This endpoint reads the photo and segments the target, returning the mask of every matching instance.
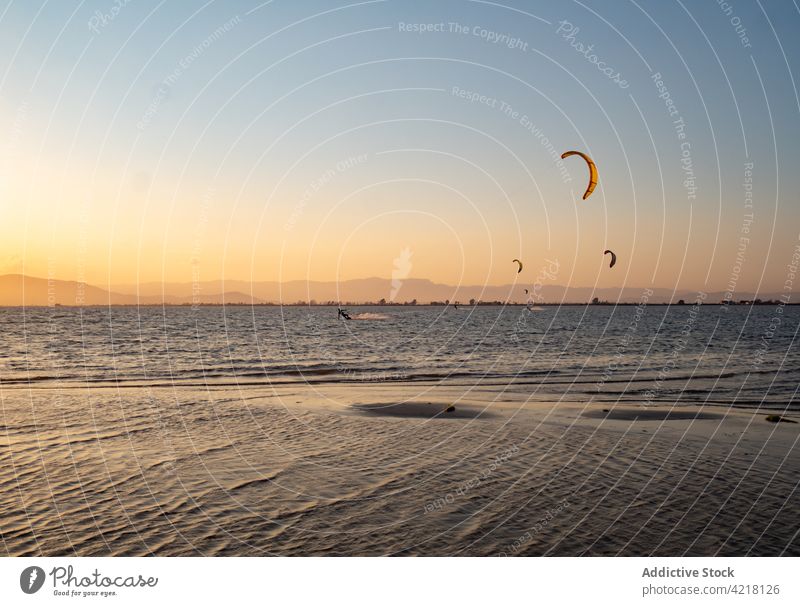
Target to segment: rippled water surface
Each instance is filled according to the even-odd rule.
[[[365,307],[352,309],[353,321],[337,321],[335,309],[315,307],[252,307],[63,309],[0,309],[0,379],[5,386],[17,383],[54,384],[238,384],[302,382],[466,381],[505,385],[534,399],[672,401],[749,406],[796,407],[800,352],[795,342],[800,314],[799,307],[632,306],[546,307],[531,312],[524,308]]]

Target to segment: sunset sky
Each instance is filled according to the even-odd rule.
[[[409,250],[407,276],[452,284],[501,284],[533,278],[549,258],[560,261],[559,284],[579,286],[650,286],[724,291],[735,274],[738,290],[782,290],[800,229],[798,58],[800,42],[788,17],[798,10],[793,2],[486,2],[482,1],[252,2],[3,2],[0,6],[0,272],[109,284],[202,279],[335,280],[376,276],[390,279],[404,248]],[[595,194],[583,202],[587,166],[576,156],[558,164],[560,153],[574,148],[591,154],[601,175]],[[752,163],[752,209],[746,206],[747,163]],[[609,247],[620,260],[611,271],[602,253]],[[518,277],[512,258],[522,258],[526,270]]]

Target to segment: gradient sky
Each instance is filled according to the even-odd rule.
[[[558,259],[560,284],[724,290],[736,275],[736,290],[782,290],[800,229],[798,68],[800,11],[793,2],[665,2],[313,1],[231,2],[37,2],[26,0],[0,4],[0,272],[83,280],[100,285],[160,280],[189,282],[194,279],[331,280],[376,276],[390,278],[403,249],[411,251],[408,276],[449,283],[496,284],[535,279],[546,259]],[[601,180],[591,199],[581,201],[588,173],[579,158],[568,159],[562,172],[552,155],[572,148],[588,152],[596,159]],[[625,81],[622,87],[574,46],[580,43]],[[659,72],[678,113],[671,117],[652,76]],[[752,210],[745,207],[745,168],[753,162]],[[681,144],[692,164],[696,194],[686,185]],[[403,31],[410,23],[445,25],[425,34]],[[616,251],[620,263],[610,272],[601,254],[606,247]],[[453,90],[486,95],[487,103],[463,99]],[[525,272],[517,277],[512,257],[526,262]],[[488,36],[518,38],[512,48]],[[686,125],[681,140],[673,122],[680,117]],[[752,211],[747,243],[740,241]]]

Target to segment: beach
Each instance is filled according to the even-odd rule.
[[[766,422],[764,414],[738,410],[717,410],[706,418],[666,418],[670,408],[619,407],[611,420],[604,405],[527,403],[518,398],[487,398],[487,393],[449,387],[412,388],[407,402],[398,402],[399,386],[339,386],[321,397],[310,387],[193,390],[164,388],[76,389],[26,390],[19,399],[4,391],[1,459],[5,471],[0,492],[3,549],[10,556],[118,555],[434,555],[526,556],[621,555],[798,555],[797,477],[800,465],[796,452],[800,424]],[[444,404],[457,400],[458,417],[443,412]],[[9,425],[8,418],[28,417],[27,424]]]
[[[688,307],[576,307],[529,312],[523,308],[364,308],[351,310],[354,321],[337,321],[335,308],[53,308],[0,310],[0,327],[6,343],[0,367],[0,536],[4,554],[18,556],[118,555],[626,555],[798,555],[798,455],[800,411],[796,398],[798,355],[791,336],[800,322],[798,308],[787,308],[781,329],[763,350],[759,337],[769,325],[771,310]]]
[[[34,2],[0,9],[4,65],[0,88],[0,194],[3,234],[0,258],[0,553],[1,601],[115,598],[116,605],[196,603],[444,604],[630,604],[688,596],[699,605],[736,595],[753,602],[797,602],[792,566],[800,553],[800,210],[793,160],[800,157],[799,2],[385,2]]]

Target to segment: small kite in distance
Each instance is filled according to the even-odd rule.
[[[613,251],[609,250],[605,250],[603,255],[610,254],[611,256],[611,260],[609,266],[609,268],[613,268],[616,263],[617,258],[615,253]]]
[[[589,156],[582,152],[578,151],[567,151],[562,154],[560,158],[564,159],[573,155],[578,155],[584,159],[589,168],[589,184],[583,196],[583,200],[585,200],[593,193],[598,181],[598,173],[597,168],[593,160]]]
[[[523,266],[522,262],[518,259],[513,259],[512,263],[513,262],[517,263],[519,265],[517,273],[519,273],[522,271],[523,267]]]

